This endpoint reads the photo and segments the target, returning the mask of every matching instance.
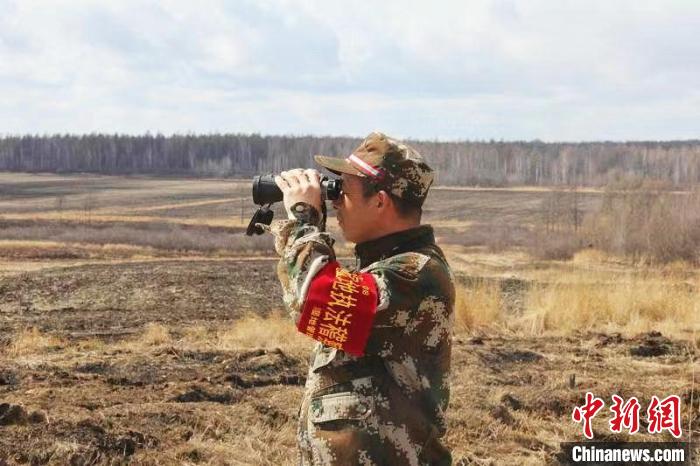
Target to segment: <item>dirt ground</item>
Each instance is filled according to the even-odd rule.
[[[194,261],[156,261],[46,269],[0,277],[0,312],[4,350],[0,362],[0,458],[11,464],[293,464],[295,419],[305,377],[308,343],[290,342],[282,332],[278,341],[249,342],[238,347],[221,344],[221,329],[234,329],[247,312],[271,315],[259,325],[289,325],[280,314],[281,305],[272,260]],[[457,333],[454,342],[452,397],[447,440],[455,455],[455,464],[557,464],[561,441],[579,439],[581,428],[570,420],[572,407],[582,403],[587,390],[608,401],[612,394],[638,397],[644,406],[652,395],[678,394],[683,399],[684,431],[700,434],[698,386],[692,392],[692,371],[697,369],[697,357],[691,344],[652,333],[626,338],[620,335],[588,332],[564,336],[531,337],[503,334]],[[612,438],[603,421],[596,418],[596,437]],[[25,346],[18,346],[17,331],[32,327],[39,331],[24,336]]]
[[[6,336],[28,326],[68,339],[113,338],[140,331],[146,323],[153,322],[169,325],[190,325],[231,322],[247,311],[259,312],[264,315],[271,309],[280,307],[281,288],[272,271],[276,260],[271,259],[237,260],[156,260],[141,262],[136,261],[110,264],[93,264],[52,268],[0,278],[0,308],[3,318],[0,324],[0,332]]]
[[[312,342],[296,332],[284,314],[269,239],[244,239],[240,233],[252,208],[246,203],[250,181],[153,179],[120,177],[37,175],[0,173],[0,464],[292,465],[295,459],[295,428]],[[573,331],[534,334],[503,326],[456,330],[453,342],[452,389],[446,441],[457,465],[560,464],[561,442],[583,440],[581,426],[572,422],[571,413],[589,391],[606,401],[606,408],[593,420],[596,440],[672,440],[669,434],[611,435],[607,425],[611,395],[636,396],[645,410],[652,396],[678,395],[682,401],[683,440],[700,439],[700,366],[697,336],[692,318],[679,324],[679,333],[661,333],[648,321],[639,332],[618,332],[593,325]],[[590,277],[612,289],[622,277],[631,281],[639,271],[623,263],[548,262],[534,259],[520,248],[497,249],[527,231],[551,192],[524,188],[503,190],[437,189],[425,212],[455,269],[459,286],[469,290],[488,279],[505,294],[507,312],[521,312],[526,287],[534,283]],[[674,271],[682,289],[696,287],[697,269]],[[599,192],[581,192],[581,210],[596,206]],[[496,232],[503,237],[489,246],[483,242]],[[682,304],[698,296],[684,291]],[[340,241],[340,252],[345,256],[351,251]],[[654,272],[653,278],[664,279],[666,271]]]

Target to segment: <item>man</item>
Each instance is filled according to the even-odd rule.
[[[449,378],[454,299],[452,276],[442,251],[435,243],[431,226],[420,224],[421,209],[434,175],[417,151],[380,133],[371,133],[348,158],[314,157],[321,166],[342,176],[342,193],[333,203],[344,238],[356,244],[357,270],[345,270],[336,260],[332,238],[325,232],[319,174],[314,170],[293,170],[282,173],[274,179],[283,192],[289,220],[272,224],[276,250],[281,257],[278,270],[287,307],[299,330],[318,341],[313,353],[299,418],[299,465],[450,465],[452,457],[441,441],[446,431],[445,411],[449,400]]]

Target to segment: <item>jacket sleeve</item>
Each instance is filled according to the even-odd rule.
[[[399,255],[370,266],[365,271],[372,274],[378,287],[378,305],[369,339],[365,350],[366,354],[376,354],[386,358],[390,357],[401,358],[407,355],[437,352],[450,341],[453,324],[454,288],[449,270],[440,261],[419,253],[412,252]]]
[[[318,272],[330,261],[335,261],[335,253],[333,247],[334,241],[329,234],[321,230],[319,226],[297,219],[274,222],[270,229],[275,239],[275,249],[280,258],[277,268],[278,276],[282,287],[284,304],[294,323],[298,324],[304,304],[304,300],[311,282]]]
[[[450,388],[450,358],[454,311],[454,286],[452,276],[446,263],[434,256],[428,257],[418,253],[407,253],[376,264],[368,270],[375,277],[380,290],[378,306],[372,329],[364,353],[380,357],[388,373],[404,395],[409,398],[413,411],[425,414],[437,436],[444,436],[447,427],[444,414],[449,402]]]

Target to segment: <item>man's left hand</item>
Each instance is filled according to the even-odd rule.
[[[293,169],[295,170],[285,171],[274,178],[277,185],[283,193],[284,197],[284,204],[290,220],[296,218],[291,209],[296,203],[303,202],[315,208],[317,212],[321,212],[321,188],[320,181],[321,177],[318,171],[311,169]]]

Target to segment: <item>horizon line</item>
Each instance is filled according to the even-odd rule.
[[[0,133],[0,140],[24,138],[81,137],[91,136],[106,137],[162,137],[166,138],[181,137],[201,137],[224,136],[250,137],[257,136],[264,138],[281,138],[352,139],[363,140],[366,136],[316,134],[272,133],[265,134],[257,132],[174,132],[170,133],[160,132],[152,132],[148,130],[143,133],[109,132],[100,132],[78,133],[73,132],[33,133],[16,134],[10,133]],[[700,138],[692,139],[634,139],[616,140],[610,139],[588,140],[546,140],[538,138],[530,139],[498,139],[492,138],[484,139],[422,138],[406,137],[395,139],[420,143],[454,144],[459,143],[496,144],[547,144],[551,145],[562,144],[642,144],[685,143],[696,144],[700,143]]]

